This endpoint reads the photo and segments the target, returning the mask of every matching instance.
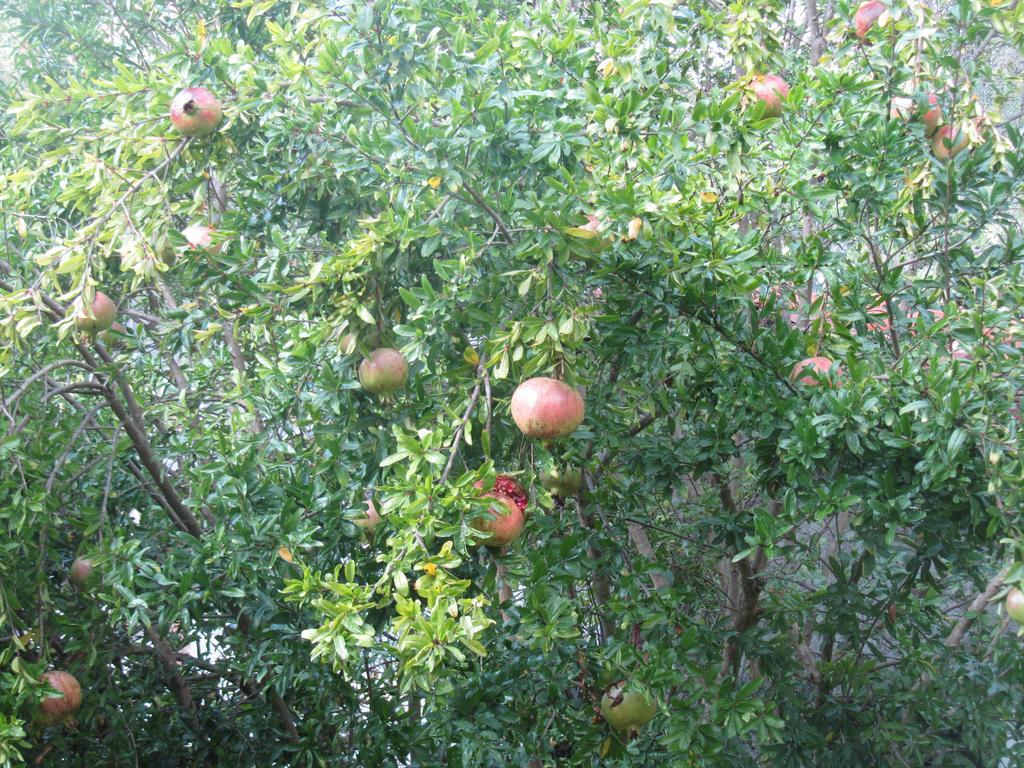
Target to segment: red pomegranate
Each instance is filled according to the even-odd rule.
[[[931,139],[931,149],[936,158],[943,160],[948,160],[956,156],[968,146],[970,141],[966,133],[951,125],[944,125],[935,132]]]
[[[497,474],[494,485],[489,492],[483,494],[484,497],[499,496],[503,496],[512,499],[521,511],[525,512],[528,502],[528,495],[525,489],[518,482],[508,475]],[[481,479],[474,484],[474,488],[481,491],[484,489],[484,483]]]
[[[509,497],[493,493],[483,494],[496,500],[497,504],[491,507],[488,515],[475,518],[471,524],[476,530],[490,534],[482,540],[485,545],[500,546],[508,544],[516,540],[521,534],[525,525],[525,516],[516,501]]]
[[[209,90],[201,87],[191,87],[183,90],[176,95],[171,104],[170,111],[170,119],[173,126],[181,135],[191,137],[203,137],[212,134],[221,123],[223,115],[221,105]]]
[[[789,94],[789,86],[781,77],[771,74],[754,76],[750,85],[756,99],[764,103],[763,116],[768,117],[779,117],[782,113],[782,100]]]
[[[57,670],[49,670],[42,675],[41,681],[48,684],[51,689],[62,694],[56,697],[49,696],[40,703],[36,715],[36,719],[43,724],[50,725],[59,723],[76,713],[81,704],[81,686],[75,677],[69,673]]]
[[[476,518],[471,523],[474,529],[491,534],[482,542],[493,546],[501,546],[512,542],[520,536],[525,525],[525,511],[528,504],[528,496],[526,490],[512,478],[506,475],[497,475],[492,489],[482,494],[482,498],[494,498],[501,506],[491,506],[490,515]],[[479,481],[473,486],[478,490],[483,490],[483,481]]]
[[[84,332],[91,334],[108,330],[115,321],[117,313],[116,304],[104,293],[96,290],[89,313],[81,311],[76,315],[75,320],[77,327]]]
[[[860,39],[864,39],[870,30],[875,24],[878,19],[887,9],[886,5],[879,0],[868,0],[860,5],[855,13],[854,18],[855,34]]]
[[[69,570],[69,579],[73,586],[80,591],[85,591],[91,586],[93,578],[94,570],[93,563],[88,558],[80,557],[74,560]]]
[[[525,381],[518,386],[511,399],[511,411],[513,419],[521,431],[529,437],[544,439],[562,438],[572,434],[583,421],[585,409],[583,398],[580,393],[560,380],[546,377],[535,377]]]
[[[806,386],[818,386],[821,378],[827,377],[831,369],[832,360],[823,356],[814,356],[804,359],[795,365],[790,375],[790,379]]]
[[[408,363],[400,352],[391,348],[379,348],[374,350],[360,364],[358,374],[360,383],[364,388],[372,393],[383,396],[392,394],[400,389],[405,385],[408,375]]]

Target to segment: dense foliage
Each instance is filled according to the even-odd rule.
[[[1024,578],[1019,440],[1024,296],[1017,52],[1024,46],[1024,12],[1016,3],[894,4],[858,39],[851,2],[497,2],[493,0],[261,1],[32,0],[0,6],[0,38],[11,53],[0,79],[0,424],[0,765],[574,766],[994,766],[1024,759],[1024,660],[1001,598]],[[560,441],[526,439],[509,413],[515,386],[536,375],[558,378],[586,393],[583,426]],[[525,532],[505,549],[479,545],[496,474],[510,475],[528,492]],[[183,139],[167,119],[172,99],[187,86],[203,86],[223,104],[224,121],[212,135]],[[410,365],[405,387],[380,397],[359,386],[358,364],[379,346],[398,349]],[[69,671],[81,685],[81,709],[53,725],[36,717],[49,669]],[[99,290],[116,302],[121,332],[97,334],[76,319]],[[652,720],[634,732],[613,730],[600,713],[608,689]],[[541,475],[583,469],[578,493]],[[955,141],[928,139],[932,105]],[[183,231],[196,224],[215,228],[208,248]],[[826,358],[821,372],[790,371],[810,356]],[[789,84],[776,119],[771,79]],[[519,493],[504,476],[494,492]]]

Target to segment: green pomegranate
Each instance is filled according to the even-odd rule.
[[[1010,590],[1005,599],[1005,607],[1007,615],[1017,623],[1024,625],[1024,592],[1017,588]]]
[[[363,387],[372,393],[383,396],[392,394],[404,387],[408,377],[409,366],[406,360],[400,352],[391,348],[379,348],[374,350],[360,364],[358,373],[360,382]]]
[[[572,497],[578,493],[582,484],[582,472],[578,468],[570,467],[562,469],[553,466],[541,475],[541,483],[552,495],[563,498]]]
[[[650,721],[657,714],[658,708],[657,703],[640,692],[627,690],[624,681],[611,686],[601,698],[601,712],[605,719],[614,729],[623,731],[641,727]]]

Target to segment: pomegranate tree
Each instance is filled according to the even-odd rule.
[[[638,728],[648,723],[657,714],[658,706],[656,702],[642,693],[625,689],[627,684],[623,681],[610,686],[602,697],[600,705],[602,714],[611,727],[617,730],[624,731]]]
[[[578,391],[559,380],[546,377],[535,377],[522,382],[514,392],[511,401],[511,411],[514,422],[523,433],[529,437],[544,439],[562,438],[572,434],[582,422],[584,417],[584,400]]]
[[[76,324],[79,329],[89,334],[105,331],[111,328],[115,321],[117,313],[116,304],[104,293],[96,291],[89,310],[81,310],[75,317]]]
[[[48,695],[39,705],[36,715],[37,720],[46,725],[53,725],[64,721],[78,710],[81,704],[81,686],[75,677],[67,672],[56,670],[51,670],[44,673],[41,678],[42,682],[48,684],[47,694],[52,694],[55,690],[60,696]]]
[[[379,348],[374,350],[361,362],[358,372],[359,380],[363,388],[375,394],[383,396],[389,395],[401,389],[406,383],[409,369],[407,361],[399,351],[391,348]]]
[[[221,123],[223,116],[221,105],[209,90],[201,87],[190,87],[179,92],[172,101],[170,109],[170,119],[173,126],[181,135],[189,137],[204,137],[213,133]]]

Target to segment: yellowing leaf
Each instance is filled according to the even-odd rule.
[[[615,72],[615,61],[611,58],[607,58],[602,61],[598,68],[598,71],[602,77],[607,78]]]
[[[629,221],[628,232],[626,240],[635,240],[639,235],[643,226],[643,220],[639,217],[635,217]]]
[[[590,230],[578,227],[571,227],[563,229],[563,233],[584,239],[592,239],[597,237],[598,233]]]
[[[612,741],[610,737],[604,740],[601,745],[599,753],[599,757],[603,758],[607,755],[610,750],[612,745]]]
[[[478,353],[473,348],[469,347],[464,350],[463,355],[464,361],[472,365],[478,365],[480,361]]]
[[[436,564],[427,562],[424,566],[424,570],[428,575],[433,576],[436,574],[437,568]]]
[[[438,189],[440,185],[442,180],[440,176],[434,176],[428,179],[427,184],[433,189]]]
[[[289,563],[293,563],[294,561],[293,555],[288,547],[281,545],[277,552],[280,558]]]
[[[715,203],[718,199],[717,195],[712,192],[707,191],[700,194],[700,196],[702,201],[708,204]]]

